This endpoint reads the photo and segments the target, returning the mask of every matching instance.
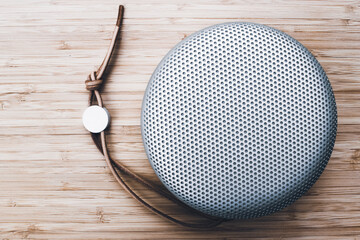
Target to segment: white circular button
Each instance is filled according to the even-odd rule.
[[[110,120],[110,116],[107,110],[97,105],[94,105],[89,107],[84,111],[82,119],[84,127],[89,131],[93,133],[99,133],[106,129],[106,128],[109,124]]]

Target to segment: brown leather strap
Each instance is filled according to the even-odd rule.
[[[106,142],[106,133],[104,131],[98,134],[91,133],[92,139],[99,150],[104,156],[107,164],[111,172],[114,176],[117,182],[135,199],[148,209],[173,222],[183,226],[195,228],[210,228],[216,226],[227,220],[208,215],[190,207],[182,202],[166,190],[160,188],[141,177],[124,166],[124,165],[117,161],[112,159],[109,154]],[[124,181],[123,174],[125,174],[131,177],[143,185],[182,207],[188,209],[193,213],[197,214],[207,219],[207,221],[203,223],[188,223],[172,217],[151,205],[136,194],[128,184]],[[96,101],[99,106],[103,107],[103,104],[100,93],[100,89],[104,83],[102,77],[107,67],[112,54],[114,50],[114,47],[118,38],[122,24],[124,11],[124,7],[120,4],[117,21],[111,42],[107,53],[101,65],[97,71],[90,74],[85,82],[86,85],[86,89],[90,91],[89,98],[89,107]]]

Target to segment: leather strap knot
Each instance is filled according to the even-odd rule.
[[[97,80],[87,80],[85,81],[86,87],[87,90],[92,91],[97,90],[102,86],[103,80],[99,79]]]
[[[87,80],[85,81],[86,89],[90,91],[94,91],[99,89],[102,85],[103,84],[103,80],[101,79],[97,79],[96,76],[96,72],[92,72],[89,76]]]

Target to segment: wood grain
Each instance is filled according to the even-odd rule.
[[[0,127],[0,238],[5,239],[250,239],[360,239],[360,13],[360,1],[286,0],[258,1],[216,0],[148,0],[99,1],[63,0],[0,1]],[[122,161],[133,170],[153,181],[158,181],[148,163],[143,149],[139,124],[140,111],[143,94],[151,74],[163,56],[178,42],[193,32],[210,25],[231,21],[247,21],[265,24],[281,30],[291,35],[311,50],[325,69],[332,84],[337,102],[339,119],[338,137],[332,157],[324,173],[312,189],[293,205],[273,215],[251,220],[230,222],[210,231],[201,231],[178,227],[149,212],[128,196],[114,181],[81,122],[81,115],[87,104],[87,94],[84,83],[86,76],[100,64],[109,44],[116,17],[118,4],[124,4],[126,8],[122,40],[112,60],[103,97],[112,117],[109,141],[113,157]],[[165,200],[130,181],[137,191],[152,203],[179,217],[193,219],[188,214]]]

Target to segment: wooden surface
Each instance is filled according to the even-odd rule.
[[[44,0],[1,0],[0,5],[0,226],[0,238],[5,239],[229,239],[249,238],[272,239],[360,239],[360,1],[284,0],[237,1],[233,0],[214,1],[210,0],[189,1],[181,0],[126,0],[120,1]],[[122,161],[133,170],[149,179],[156,181],[155,175],[147,162],[142,143],[139,125],[140,110],[143,94],[151,74],[163,56],[179,41],[193,32],[213,24],[231,21],[249,21],[268,25],[288,33],[310,49],[325,69],[334,89],[338,107],[339,123],[337,140],[331,160],[320,179],[308,193],[294,204],[279,213],[257,219],[227,223],[216,229],[207,231],[192,230],[176,226],[149,212],[128,196],[116,183],[106,167],[102,156],[96,149],[81,122],[81,115],[87,104],[87,94],[84,84],[85,77],[100,64],[109,44],[116,17],[118,4],[124,4],[126,8],[123,32],[123,40],[112,61],[113,68],[109,74],[103,97],[112,117],[109,141],[112,156]],[[134,187],[149,201],[178,217],[191,218],[182,210],[131,182]]]

